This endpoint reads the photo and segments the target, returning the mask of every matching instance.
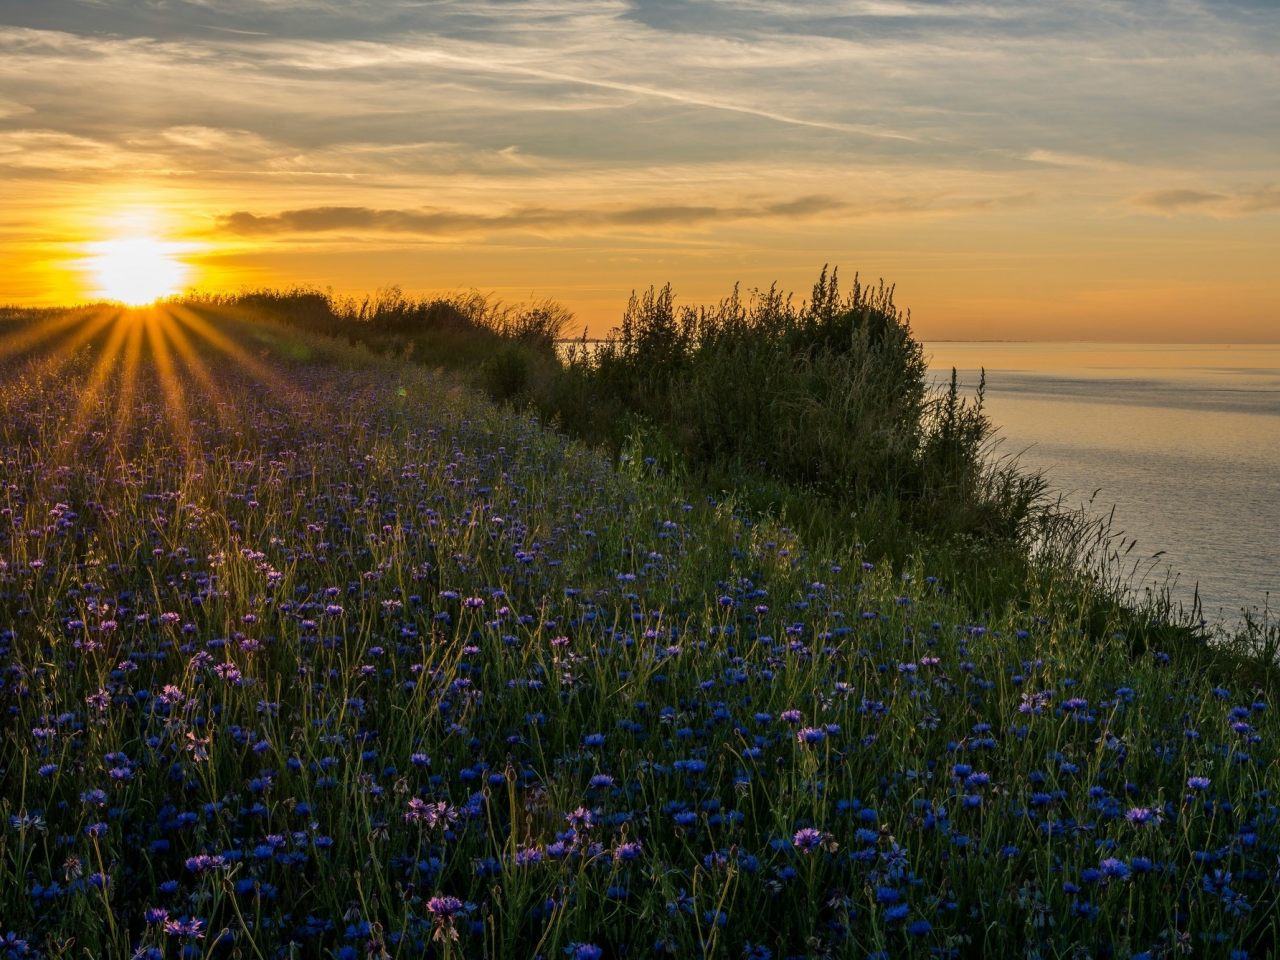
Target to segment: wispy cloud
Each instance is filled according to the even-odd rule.
[[[16,100],[7,99],[0,97],[0,120],[32,114],[35,110],[27,105]]]
[[[747,206],[672,204],[621,207],[609,209],[525,207],[495,214],[438,209],[378,209],[358,206],[306,208],[259,216],[242,210],[218,217],[219,228],[243,236],[349,231],[354,232],[402,233],[436,236],[505,231],[525,231],[551,233],[607,227],[652,227],[697,224],[712,220],[734,220],[768,218],[795,218],[847,210],[850,205],[827,197],[812,196],[786,202]]]
[[[16,130],[0,131],[0,166],[23,170],[90,171],[108,169],[120,162],[119,152],[111,145],[94,139],[54,130],[29,128]]]
[[[1094,156],[1086,156],[1069,152],[1040,149],[1033,149],[1026,154],[1026,159],[1035,163],[1061,167],[1106,171],[1118,171],[1126,169],[1128,165],[1112,159]]]
[[[409,234],[433,237],[504,232],[528,232],[548,235],[587,231],[642,229],[691,226],[713,222],[819,219],[848,220],[884,215],[944,215],[1003,207],[1016,208],[1034,204],[1034,195],[975,198],[901,195],[860,204],[824,195],[803,196],[792,200],[750,204],[672,203],[603,207],[567,207],[521,206],[497,214],[433,208],[383,209],[360,206],[321,206],[261,215],[241,210],[217,217],[218,229],[245,237],[341,232],[360,233]]]
[[[1258,189],[1233,193],[1212,192],[1190,189],[1172,189],[1142,193],[1131,198],[1131,203],[1137,207],[1164,214],[1171,215],[1189,211],[1218,216],[1239,216],[1280,210],[1280,188],[1267,187]]]
[[[1280,210],[1280,188],[1270,187],[1240,195],[1236,199],[1242,212],[1251,213],[1276,210]]]

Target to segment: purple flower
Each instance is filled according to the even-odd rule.
[[[1161,819],[1160,814],[1153,809],[1142,807],[1133,807],[1126,814],[1126,819],[1131,823],[1137,826],[1141,826],[1154,825],[1159,823]]]
[[[431,829],[440,823],[449,823],[457,820],[457,812],[442,801],[434,803],[428,803],[418,798],[411,798],[408,803],[409,810],[404,814],[404,821],[409,822],[420,822]]]
[[[463,905],[461,901],[451,896],[438,896],[430,899],[427,905],[427,911],[437,917],[450,919],[463,909]]]
[[[226,862],[223,856],[202,854],[187,859],[184,864],[189,871],[199,874],[225,866]]]
[[[640,841],[635,841],[626,843],[620,844],[614,849],[614,857],[615,861],[625,863],[632,862],[640,857],[642,853],[642,845]]]
[[[91,695],[85,698],[85,703],[96,710],[102,712],[106,710],[110,701],[110,695],[104,690],[100,689],[97,693]]]
[[[518,849],[515,854],[514,861],[517,866],[531,866],[541,862],[543,858],[543,851],[536,847],[531,846]]]
[[[821,848],[834,849],[835,845],[829,835],[815,828],[802,828],[796,832],[793,838],[793,847],[805,855],[810,854]]]
[[[205,921],[198,918],[184,918],[165,921],[164,927],[165,932],[171,936],[190,939],[202,939],[204,935]]]

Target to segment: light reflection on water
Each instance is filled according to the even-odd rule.
[[[1072,343],[930,342],[924,346],[939,377],[955,366],[966,386],[976,385],[979,367],[986,366],[988,411],[1004,439],[1002,453],[1020,453],[1025,464],[1043,470],[1069,503],[1080,504],[1101,488],[1094,505],[1101,511],[1115,505],[1115,526],[1139,542],[1132,555],[1165,551],[1163,559],[1180,576],[1174,595],[1188,603],[1197,581],[1207,618],[1234,620],[1242,607],[1263,607],[1268,595],[1280,596],[1280,345],[1145,345]]]

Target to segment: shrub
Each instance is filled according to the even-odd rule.
[[[960,397],[954,371],[949,390],[934,389],[920,342],[912,336],[909,314],[895,307],[892,287],[862,285],[856,276],[852,290],[842,295],[836,273],[823,270],[808,301],[799,304],[773,287],[742,300],[738,291],[711,307],[678,306],[669,286],[632,296],[620,325],[592,354],[581,344],[566,359],[560,381],[538,399],[541,410],[577,434],[620,449],[639,429],[651,446],[670,451],[670,461],[704,477],[735,477],[737,485],[778,484],[837,505],[844,516],[870,509],[882,515],[890,508],[914,530],[942,540],[961,536],[1019,544],[1044,487],[1042,481],[990,456],[993,428],[983,409],[982,386],[972,402]]]
[[[487,392],[493,397],[500,400],[511,400],[527,391],[529,384],[529,360],[527,351],[517,344],[504,344],[488,359],[481,366],[481,381]]]

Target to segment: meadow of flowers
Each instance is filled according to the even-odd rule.
[[[687,494],[636,456],[613,462],[425,370],[285,331],[172,313],[79,316],[0,332],[0,807],[0,957],[713,957],[1273,957],[1280,895],[1276,709],[1245,680],[1220,687],[1176,650],[1141,653],[1111,629],[1086,629],[1045,587],[1010,609],[975,616],[920,564],[902,571],[865,562],[856,543],[819,556],[784,527]]]

